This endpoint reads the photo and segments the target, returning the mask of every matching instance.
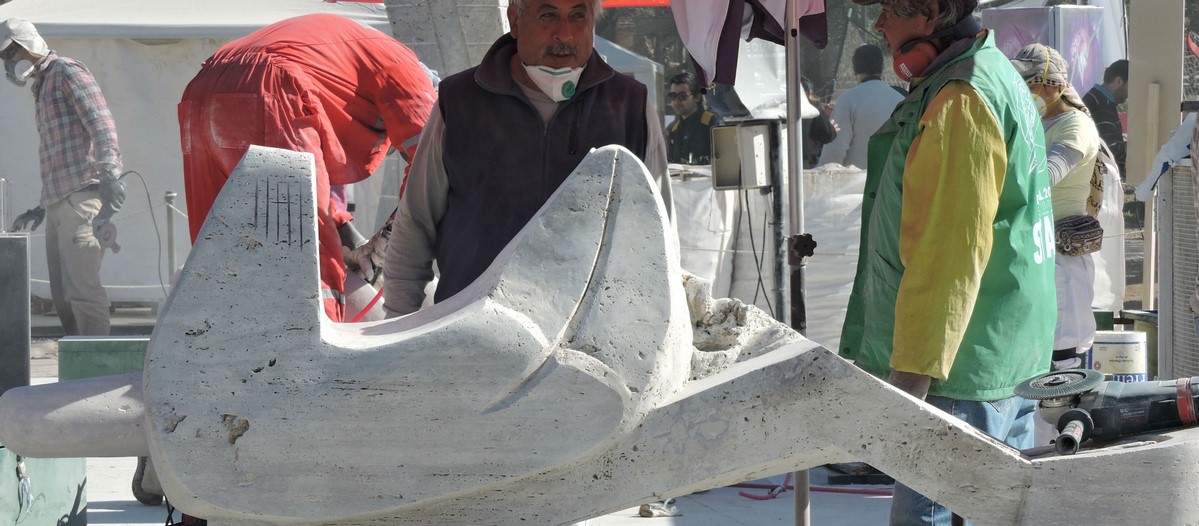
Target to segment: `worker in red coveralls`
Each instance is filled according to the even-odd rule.
[[[331,199],[330,186],[349,184],[365,179],[379,166],[392,145],[407,159],[413,158],[418,137],[437,96],[430,75],[411,50],[390,36],[338,15],[316,14],[288,19],[268,26],[223,46],[203,64],[200,71],[186,88],[178,108],[184,164],[184,177],[191,238],[194,242],[222,186],[251,144],[311,153],[315,156],[320,270],[325,311],[333,321],[343,321],[345,306],[343,295],[346,271],[341,248],[370,247],[352,225],[352,216]]]

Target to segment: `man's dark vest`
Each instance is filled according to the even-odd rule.
[[[439,109],[446,125],[442,156],[449,184],[446,211],[437,228],[435,255],[440,275],[435,300],[439,302],[460,291],[476,279],[534,215],[592,148],[615,144],[626,147],[644,161],[648,134],[646,118],[647,89],[644,85],[611,69],[595,52],[591,54],[574,98],[561,104],[548,126],[514,81],[508,67],[515,50],[515,40],[506,34],[491,48],[480,66],[446,78],[440,85]]]

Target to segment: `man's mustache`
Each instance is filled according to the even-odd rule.
[[[577,56],[579,53],[579,48],[573,44],[562,42],[557,42],[549,45],[545,48],[545,52],[547,55],[558,56],[566,56],[564,55]]]

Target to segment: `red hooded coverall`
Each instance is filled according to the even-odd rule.
[[[340,321],[344,318],[344,281],[346,274],[337,227],[353,219],[331,203],[330,185],[349,184],[365,179],[378,167],[392,144],[411,160],[421,130],[437,97],[429,77],[413,52],[390,36],[338,15],[317,14],[292,18],[268,26],[222,47],[207,61],[186,88],[178,108],[183,154],[185,187],[191,237],[194,242],[222,186],[251,144],[311,153],[315,156],[320,272],[325,309],[331,320]]]

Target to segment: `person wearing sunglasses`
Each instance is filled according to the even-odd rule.
[[[670,78],[667,97],[677,117],[667,131],[667,162],[694,165],[710,164],[711,150],[711,128],[720,124],[720,118],[714,113],[705,109],[702,94],[698,91],[696,78],[692,73],[682,72]]]

